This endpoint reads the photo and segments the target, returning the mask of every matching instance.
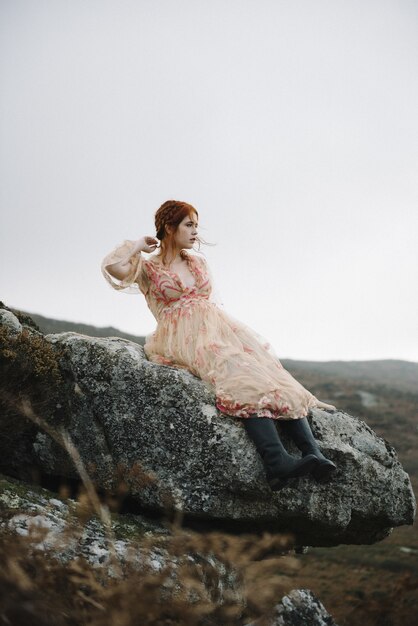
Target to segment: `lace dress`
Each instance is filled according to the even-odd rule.
[[[103,260],[101,266],[102,273],[112,288],[126,293],[144,295],[148,306],[157,322],[157,329],[146,337],[144,351],[149,361],[165,366],[184,368],[213,387],[216,397],[216,407],[223,413],[240,418],[246,418],[255,415],[277,419],[297,419],[307,415],[310,408],[317,405],[318,399],[299,383],[282,365],[270,344],[254,330],[225,312],[214,300],[212,275],[206,260],[201,256],[182,250],[180,255],[187,260],[189,269],[195,280],[194,285],[185,285],[178,275],[164,268],[139,252],[130,258],[131,272],[122,282],[109,275],[106,266],[127,257],[135,242],[131,240],[125,240],[110,252]]]

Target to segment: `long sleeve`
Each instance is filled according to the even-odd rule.
[[[117,245],[111,252],[106,255],[101,264],[101,270],[104,277],[110,286],[114,289],[129,294],[147,294],[149,287],[149,279],[145,268],[144,259],[141,252],[138,252],[130,258],[131,269],[127,277],[123,280],[119,280],[112,276],[107,270],[107,266],[125,259],[136,243],[132,240],[124,240],[121,244]]]

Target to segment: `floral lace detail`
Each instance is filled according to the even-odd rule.
[[[210,281],[196,255],[190,255],[183,249],[182,256],[187,259],[190,271],[195,277],[195,284],[187,287],[176,273],[170,271],[149,259],[145,261],[149,282],[149,305],[155,313],[156,320],[160,320],[166,309],[173,310],[189,306],[196,300],[203,299],[209,300],[211,292],[211,286]]]
[[[209,384],[214,389],[216,406],[220,412],[240,418],[247,418],[253,415],[275,419],[296,419],[307,415],[310,408],[317,405],[318,399],[306,389],[283,367],[270,343],[254,330],[225,312],[213,299],[211,274],[205,258],[182,251],[182,255],[187,261],[190,272],[195,278],[194,284],[187,286],[178,275],[138,253],[131,258],[131,271],[123,281],[117,281],[108,272],[108,265],[125,258],[133,248],[135,241],[126,240],[106,256],[102,263],[102,272],[112,288],[127,293],[142,293],[157,322],[157,328],[145,338],[144,352],[150,362],[186,370]]]
[[[278,419],[288,415],[290,409],[288,405],[282,403],[279,407],[277,401],[280,396],[279,392],[273,392],[270,396],[264,396],[254,404],[242,403],[235,401],[228,395],[218,394],[216,400],[216,407],[222,412],[237,417],[247,418],[256,415],[259,417],[268,417],[274,419]]]

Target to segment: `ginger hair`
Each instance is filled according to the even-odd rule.
[[[160,252],[158,256],[161,258],[161,263],[165,266],[167,257],[169,253],[174,254],[174,236],[179,225],[186,216],[193,218],[193,213],[198,220],[198,211],[189,203],[173,200],[168,200],[161,205],[155,214],[155,220],[156,238],[160,240]],[[200,242],[205,243],[198,235],[197,240],[200,252]],[[168,231],[167,226],[170,227],[171,232]]]

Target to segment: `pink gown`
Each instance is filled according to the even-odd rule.
[[[206,260],[201,256],[182,249],[181,254],[187,261],[191,273],[195,279],[194,286],[186,286],[178,275],[164,268],[139,252],[131,258],[131,272],[122,282],[109,275],[106,266],[122,260],[134,246],[134,240],[124,240],[103,259],[101,266],[102,273],[112,288],[128,293],[144,295],[148,306],[157,322],[157,329],[146,337],[144,351],[148,360],[160,365],[186,369],[213,387],[216,397],[216,406],[220,412],[239,418],[245,418],[255,415],[277,419],[296,419],[306,416],[311,408],[317,405],[318,399],[305,388],[283,367],[271,345],[254,330],[225,312],[212,298],[212,275]]]

